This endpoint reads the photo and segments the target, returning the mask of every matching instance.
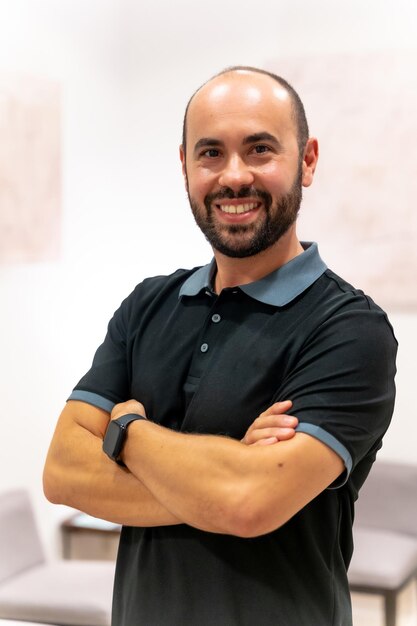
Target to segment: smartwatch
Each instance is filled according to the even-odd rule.
[[[146,420],[146,416],[130,413],[110,421],[103,441],[103,450],[109,457],[111,459],[120,465],[124,466],[125,464],[119,459],[127,434],[128,427],[133,421],[140,420]]]

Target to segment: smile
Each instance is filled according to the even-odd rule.
[[[249,212],[254,209],[259,207],[261,203],[257,202],[258,203],[249,203],[230,205],[232,204],[226,205],[228,204],[221,205],[217,204],[216,206],[222,211],[226,213],[233,214],[239,214]]]

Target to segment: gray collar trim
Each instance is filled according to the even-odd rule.
[[[327,267],[320,257],[316,243],[302,242],[304,252],[273,272],[258,281],[239,286],[242,291],[253,298],[266,304],[277,306],[285,306],[302,293],[309,287],[326,271]],[[216,267],[214,258],[211,263],[200,268],[196,271],[185,281],[180,290],[179,297],[196,295],[203,289],[212,290],[211,286]]]

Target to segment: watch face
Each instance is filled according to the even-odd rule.
[[[107,429],[103,443],[103,450],[108,456],[114,460],[116,460],[120,453],[124,436],[124,431],[118,424],[111,420]]]

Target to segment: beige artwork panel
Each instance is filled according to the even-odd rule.
[[[59,254],[61,209],[60,150],[60,97],[57,83],[44,79],[0,74],[0,264],[54,260]]]
[[[396,52],[391,54],[370,52],[358,55],[323,56],[314,58],[274,60],[267,68],[284,76],[295,86],[305,104],[311,133],[319,138],[320,156],[314,185],[305,191],[300,217],[299,230],[302,238],[317,240],[322,256],[330,268],[367,293],[383,307],[400,310],[417,310],[417,304],[417,88],[416,53]]]

